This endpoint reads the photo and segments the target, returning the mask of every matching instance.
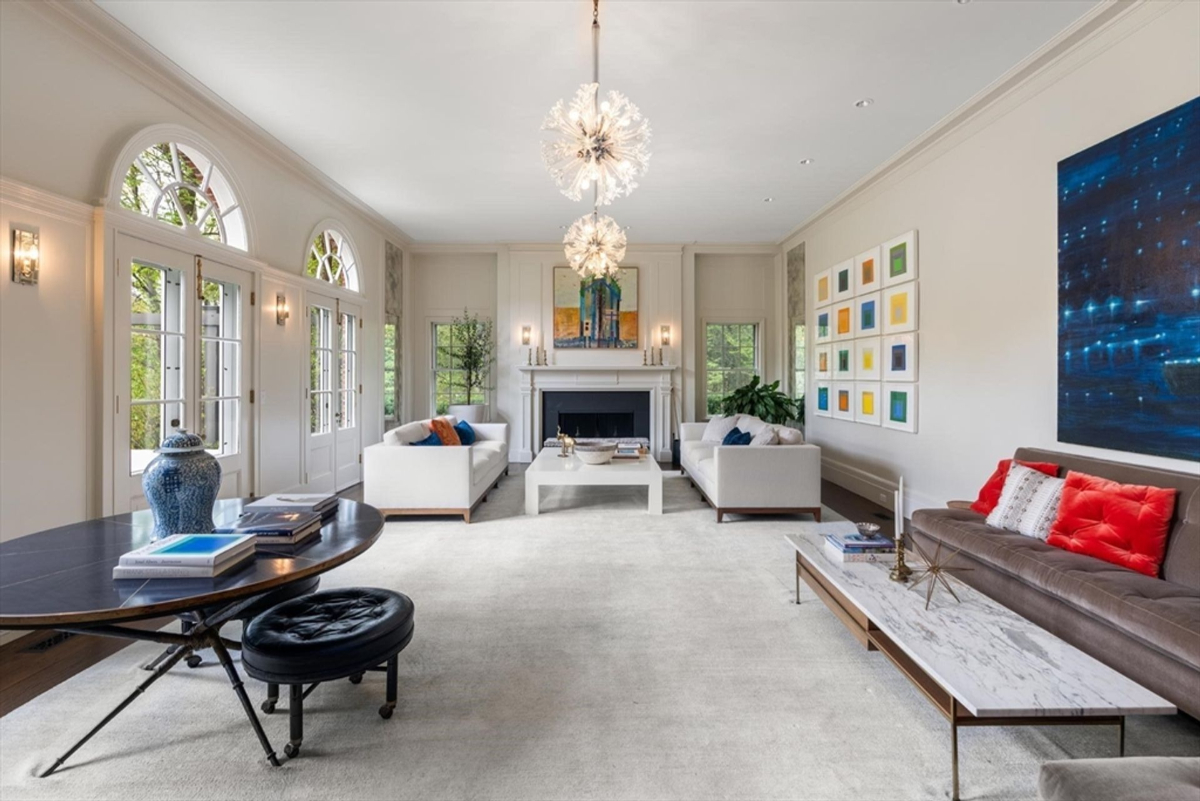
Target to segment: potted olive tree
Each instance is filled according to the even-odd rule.
[[[453,342],[452,350],[457,369],[461,372],[466,404],[449,404],[448,413],[462,420],[473,423],[486,421],[486,394],[490,389],[491,368],[495,360],[494,350],[495,344],[493,321],[469,314],[465,308],[463,316],[454,318],[451,323]]]

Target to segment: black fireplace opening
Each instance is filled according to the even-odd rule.
[[[636,438],[650,439],[650,401],[648,391],[547,391],[542,394],[543,441],[555,438],[560,426],[563,432],[575,438],[609,438],[613,439]]]

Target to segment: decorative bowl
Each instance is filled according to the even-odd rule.
[[[582,462],[589,465],[601,465],[609,463],[612,459],[617,449],[616,442],[615,443],[576,444],[575,453]]]
[[[880,525],[878,524],[867,522],[855,524],[859,532],[864,538],[873,539],[878,536],[881,529]]]

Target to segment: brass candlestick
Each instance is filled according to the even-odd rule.
[[[912,574],[912,569],[905,564],[904,534],[902,530],[896,538],[895,546],[895,562],[893,567],[889,574],[889,578],[893,581],[904,583],[908,581]]]

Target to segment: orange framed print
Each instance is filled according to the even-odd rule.
[[[854,311],[854,302],[851,300],[833,305],[831,321],[833,325],[833,339],[837,341],[845,339],[853,339],[855,332],[853,315]]]
[[[855,385],[851,382],[845,383],[833,383],[832,388],[832,414],[835,419],[854,421],[854,393]]]
[[[881,265],[880,260],[881,247],[877,245],[855,257],[854,279],[855,283],[855,295],[876,291],[882,287],[880,272]]]
[[[828,345],[819,345],[814,348],[814,377],[819,380],[829,380],[832,376],[831,347]]]

